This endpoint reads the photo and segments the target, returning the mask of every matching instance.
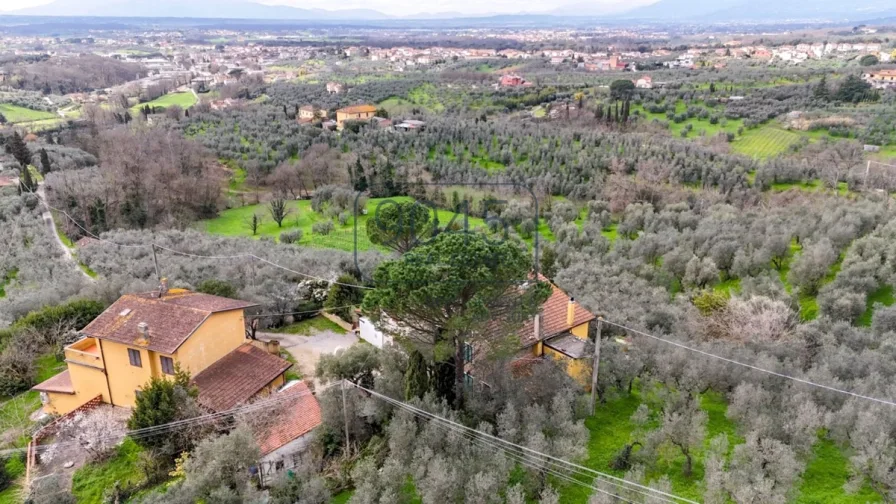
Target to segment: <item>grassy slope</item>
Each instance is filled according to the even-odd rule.
[[[0,424],[9,429],[27,429],[32,423],[28,416],[40,407],[40,397],[38,392],[29,390],[13,397],[4,399],[0,404]],[[64,364],[57,361],[53,353],[40,356],[34,363],[37,371],[35,382],[39,383],[52,377],[64,369]],[[16,444],[23,446],[27,443],[27,439],[19,439]]]
[[[231,236],[252,236],[244,222],[255,213],[265,216],[259,231],[260,236],[278,237],[282,232],[299,229],[304,233],[299,245],[313,245],[350,251],[354,248],[354,219],[350,217],[344,227],[334,220],[335,230],[330,236],[313,235],[312,230],[313,223],[326,221],[327,218],[313,211],[308,200],[287,202],[292,212],[283,222],[283,227],[279,228],[271,218],[266,205],[252,205],[226,210],[217,218],[202,222],[203,227],[208,233]],[[366,206],[367,214],[358,216],[358,246],[360,250],[367,250],[372,246],[367,238],[366,231],[366,223],[369,217],[375,214],[378,207],[388,200],[398,202],[411,200],[407,197],[397,197],[385,199],[370,199]],[[440,224],[444,225],[453,220],[463,226],[463,215],[444,210],[438,210]],[[469,216],[469,228],[473,229],[484,225],[483,219]]]
[[[142,477],[137,466],[138,456],[143,449],[127,437],[124,442],[117,448],[115,455],[100,463],[90,463],[78,469],[74,474],[72,480],[72,492],[79,504],[101,504],[103,500],[103,494],[106,489],[112,487],[117,480],[123,486],[128,482],[138,482]]]
[[[130,108],[131,114],[139,113],[139,109],[148,105],[152,107],[168,107],[174,105],[180,106],[181,108],[186,109],[194,105],[197,101],[195,95],[191,92],[183,92],[179,93],[171,93],[158,98],[154,100],[136,105]]]
[[[28,416],[41,406],[39,393],[34,391],[26,391],[14,397],[5,399],[0,405],[0,422],[5,428],[19,430],[24,433],[33,425]],[[22,482],[25,471],[24,461],[14,456],[7,460],[6,465],[7,472],[14,483],[0,493],[0,504],[17,504],[23,502],[22,489]],[[48,354],[38,358],[35,365],[37,372],[36,382],[41,382],[55,375],[63,369],[64,364],[57,361],[54,354]],[[11,444],[20,448],[25,447],[30,439],[29,435],[24,435]]]
[[[867,486],[861,489],[857,494],[851,495],[846,494],[843,487],[849,477],[849,463],[847,458],[833,442],[825,439],[820,439],[813,448],[812,457],[808,464],[802,480],[796,504],[840,504],[880,502],[881,498]]]
[[[875,303],[880,303],[886,306],[892,306],[896,301],[896,296],[894,296],[894,287],[887,285],[883,285],[867,296],[867,307],[865,312],[857,319],[856,323],[857,325],[867,327],[871,325],[874,308]]]
[[[346,504],[350,500],[354,493],[354,490],[345,490],[333,496],[330,501],[330,504]]]
[[[6,118],[9,123],[19,123],[55,119],[59,116],[51,112],[34,110],[6,103],[0,104],[0,111]]]
[[[746,155],[758,158],[766,158],[775,156],[786,152],[790,146],[798,142],[800,138],[799,134],[770,125],[765,125],[760,127],[747,130],[731,144],[733,151]]]
[[[630,418],[641,403],[641,395],[637,389],[630,395],[625,395],[598,406],[596,414],[585,421],[591,434],[588,446],[588,457],[582,465],[600,471],[622,477],[625,472],[612,470],[609,465],[620,449],[630,441],[633,428]],[[680,454],[665,461],[659,462],[655,471],[648,474],[648,478],[655,479],[665,474],[669,475],[675,494],[698,500],[703,498],[699,487],[703,477],[702,455],[696,455],[693,476],[689,479],[684,477],[681,470],[684,459]],[[743,441],[735,432],[735,425],[726,418],[727,405],[722,395],[711,392],[701,396],[701,406],[708,415],[706,447],[712,437],[723,433],[727,435],[732,446]],[[568,485],[561,488],[561,503],[587,503],[591,490],[581,486]]]
[[[329,331],[341,334],[346,334],[345,329],[323,316],[319,315],[312,318],[303,320],[281,328],[275,329],[274,332],[281,333],[304,335],[310,335],[316,332],[325,331]]]

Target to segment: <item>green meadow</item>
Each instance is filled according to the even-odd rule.
[[[23,107],[6,103],[0,103],[0,112],[5,116],[7,121],[11,123],[22,123],[55,119],[59,116],[51,112],[28,109]]]
[[[176,105],[184,109],[186,109],[194,105],[197,101],[196,96],[191,92],[181,92],[177,93],[171,93],[158,98],[154,100],[136,105],[130,108],[131,113],[138,113],[141,108],[145,106],[156,107],[162,107],[164,108]]]

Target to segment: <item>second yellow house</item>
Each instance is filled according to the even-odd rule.
[[[372,105],[357,105],[336,110],[336,121],[338,130],[343,130],[345,121],[365,121],[375,116],[377,108]]]
[[[45,412],[64,415],[100,395],[105,403],[126,407],[133,407],[140,388],[154,377],[173,376],[177,366],[191,374],[199,392],[199,402],[212,411],[223,411],[282,385],[289,362],[279,357],[279,345],[267,345],[246,339],[244,310],[256,304],[248,302],[177,289],[168,290],[165,281],[158,291],[124,295],[81,331],[83,338],[64,349],[67,370],[34,387],[40,393]]]

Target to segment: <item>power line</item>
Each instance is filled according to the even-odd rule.
[[[187,428],[211,423],[224,418],[254,411],[273,407],[310,393],[297,394],[267,399],[221,412],[197,416],[182,420],[105,436],[100,436],[86,441],[90,442],[98,442],[123,439],[128,436],[136,440],[165,434]],[[34,450],[38,452],[44,452],[56,447],[82,444],[79,440],[61,442],[35,446]],[[23,449],[13,449],[19,451]]]
[[[633,488],[627,488],[619,483],[605,480],[586,474],[579,470],[569,468],[548,460],[541,461],[543,462],[561,467],[558,471],[551,468],[539,466],[537,461],[533,461],[533,457],[478,437],[474,434],[458,430],[449,424],[439,423],[442,418],[430,413],[421,413],[397,401],[391,402],[397,406],[424,420],[431,421],[435,420],[434,425],[444,429],[449,432],[453,432],[479,446],[500,450],[513,460],[537,470],[542,470],[565,481],[576,484],[613,497],[628,503],[632,502],[622,497],[570,476],[559,471],[568,471],[578,475],[583,475],[592,479],[599,479],[603,482],[616,485],[624,490],[631,491],[663,502],[674,503],[674,501]]]
[[[98,442],[126,438],[139,439],[156,436],[191,427],[208,424],[229,417],[252,412],[269,409],[292,401],[298,398],[319,393],[309,390],[298,394],[292,393],[281,395],[282,392],[249,404],[241,405],[224,411],[207,414],[155,426],[132,430],[117,434],[112,434],[91,439],[90,442]],[[34,451],[43,452],[55,447],[71,445],[81,445],[80,441],[74,440],[35,446]],[[26,448],[15,448],[0,451],[0,454],[14,453],[26,450]],[[331,385],[322,387],[321,392],[328,389]]]
[[[466,432],[471,432],[479,436],[520,451],[550,460],[559,464],[563,464],[571,468],[577,469],[593,475],[636,488],[650,492],[682,502],[693,504],[699,504],[694,501],[633,482],[577,464],[546,454],[537,451],[472,428],[463,425],[453,421],[430,413],[411,405],[394,399],[346,380],[347,383],[370,394],[393,404],[400,405],[418,412],[438,418],[442,421]]]
[[[842,394],[891,406],[896,406],[896,402],[865,395],[800,378],[760,367],[752,364],[742,362],[698,349],[684,344],[657,336],[613,322],[604,319],[603,322],[645,337],[651,338],[658,341],[712,358],[778,377]]]
[[[119,247],[126,248],[143,249],[151,246],[153,250],[157,249],[162,250],[178,255],[195,258],[222,260],[247,259],[254,259],[258,261],[280,269],[286,271],[312,279],[326,282],[337,285],[367,290],[371,290],[374,288],[367,286],[333,281],[307,273],[291,269],[287,267],[250,253],[231,255],[204,255],[180,251],[151,242],[147,245],[142,245],[124,244],[105,239],[93,233],[77,222],[77,220],[65,211],[61,209],[51,206],[47,200],[35,191],[29,189],[29,192],[39,198],[47,208],[62,214],[90,237],[103,243],[107,243]]]

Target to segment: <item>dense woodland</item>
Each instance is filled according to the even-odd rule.
[[[17,89],[40,91],[46,94],[62,94],[102,89],[125,83],[132,80],[137,76],[146,76],[146,71],[141,65],[125,62],[90,54],[83,54],[78,56],[68,57],[52,57],[36,62],[25,64],[6,65],[4,69],[7,73],[7,85]]]

